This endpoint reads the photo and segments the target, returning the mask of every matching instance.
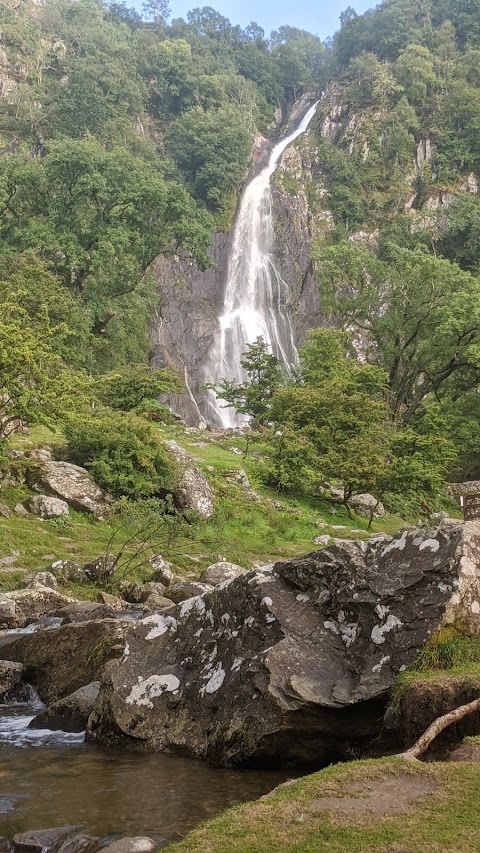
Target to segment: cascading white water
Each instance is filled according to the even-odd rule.
[[[300,135],[306,131],[317,107],[318,101],[308,111],[294,130],[273,148],[268,163],[246,187],[240,202],[232,241],[224,299],[223,313],[219,318],[218,336],[210,356],[206,381],[218,385],[222,379],[242,381],[243,371],[240,363],[247,345],[260,336],[268,343],[272,351],[286,370],[290,371],[297,358],[293,332],[288,310],[289,288],[276,267],[273,255],[274,236],[270,180],[278,165],[285,149]],[[212,420],[226,429],[240,425],[246,421],[231,408],[225,408],[212,390],[207,398]]]

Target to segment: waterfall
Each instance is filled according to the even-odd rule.
[[[217,385],[224,379],[241,381],[244,377],[240,362],[248,344],[261,335],[284,368],[289,372],[298,358],[289,311],[289,286],[282,278],[276,266],[273,254],[274,234],[272,212],[271,177],[277,168],[284,150],[300,135],[306,131],[317,107],[318,101],[307,112],[294,130],[273,148],[267,165],[246,186],[239,205],[232,239],[222,313],[219,319],[218,333],[206,370],[206,381]],[[209,419],[223,428],[238,427],[247,421],[230,408],[224,408],[211,390],[207,402]]]

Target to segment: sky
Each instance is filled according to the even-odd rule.
[[[170,0],[172,18],[185,17],[189,9],[210,5],[235,24],[245,27],[250,21],[254,21],[264,28],[267,36],[281,25],[288,25],[307,30],[318,35],[323,39],[332,35],[339,28],[339,16],[350,4],[359,14],[376,5],[379,0],[316,0],[243,0],[239,3],[234,0]],[[142,0],[127,1],[127,5],[133,5],[141,10]]]

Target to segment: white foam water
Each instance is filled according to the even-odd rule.
[[[253,343],[259,336],[264,339],[288,373],[297,360],[297,353],[289,311],[290,289],[277,268],[273,254],[274,236],[272,209],[271,178],[278,166],[283,152],[300,135],[306,131],[316,111],[318,101],[307,112],[294,130],[273,148],[268,163],[246,187],[240,202],[232,240],[222,314],[219,318],[218,334],[206,370],[206,381],[218,385],[222,379],[242,381],[244,374],[240,363],[248,343]],[[241,426],[247,419],[237,415],[234,409],[224,407],[213,391],[208,395],[209,418],[224,429]]]

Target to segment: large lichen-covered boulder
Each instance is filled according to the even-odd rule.
[[[178,464],[178,483],[174,491],[174,496],[179,506],[183,508],[194,510],[206,519],[210,518],[214,511],[214,503],[213,494],[205,477],[189,454],[172,439],[164,443]]]
[[[37,621],[44,616],[55,616],[61,608],[75,602],[73,598],[63,595],[56,590],[45,586],[34,586],[34,587],[5,593],[0,596],[0,628],[21,628]]]
[[[36,688],[41,699],[48,704],[59,700],[87,684],[100,680],[107,662],[123,653],[127,628],[129,623],[115,619],[102,620],[65,625],[58,628],[49,628],[22,636],[5,646],[0,646],[0,659],[18,661],[25,665],[23,678]]]
[[[85,469],[76,465],[62,461],[46,461],[39,467],[36,478],[38,487],[63,500],[69,505],[78,510],[91,512],[98,517],[102,517],[108,509],[108,498]]]
[[[431,632],[445,623],[460,619],[474,630],[480,630],[480,524],[443,523],[431,530],[407,529],[395,537],[376,537],[367,543],[347,541],[297,559],[275,564],[272,570],[253,571],[216,587],[210,592],[182,602],[170,614],[152,615],[133,626],[128,633],[123,658],[109,666],[89,725],[88,736],[98,742],[141,746],[153,750],[175,750],[229,766],[269,761],[289,765],[332,760],[346,755],[353,748],[365,753],[377,733],[384,703],[396,675],[410,663]]]

